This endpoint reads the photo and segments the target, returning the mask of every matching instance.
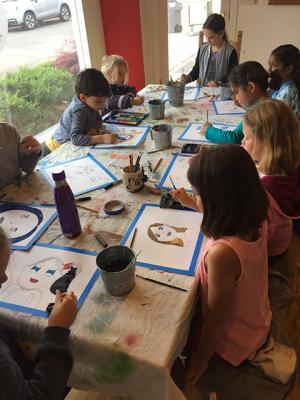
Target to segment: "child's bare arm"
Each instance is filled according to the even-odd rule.
[[[118,136],[117,134],[113,133],[102,133],[104,134],[100,134],[93,136],[91,136],[90,141],[91,139],[91,144],[111,144],[115,142]]]
[[[133,98],[132,101],[132,105],[137,105],[135,106],[142,105],[144,102],[144,96],[137,96]]]

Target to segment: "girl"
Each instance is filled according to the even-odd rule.
[[[188,75],[182,74],[180,79],[182,83],[186,83],[194,81],[198,78],[200,86],[218,86],[218,82],[226,83],[230,72],[238,63],[237,51],[228,42],[225,30],[225,20],[223,16],[219,14],[211,14],[206,20],[203,26],[203,32],[207,39],[207,43],[204,44],[199,48],[193,69]]]
[[[241,145],[248,151],[254,161],[257,162],[258,169],[262,175],[261,180],[264,187],[274,198],[283,212],[290,217],[300,217],[300,135],[298,122],[293,112],[284,102],[277,100],[267,100],[251,108],[245,115],[243,124],[244,138]],[[294,224],[295,228],[299,230],[299,218]]]
[[[298,117],[300,117],[299,90],[300,90],[300,54],[298,48],[290,44],[277,47],[273,50],[270,56],[269,60],[270,86],[272,90],[272,98],[281,100],[287,103]]]
[[[71,350],[68,344],[69,328],[76,318],[77,312],[77,300],[73,292],[62,294],[57,290],[54,306],[48,320],[48,327],[45,329],[43,341],[37,350],[34,363],[25,357],[25,356],[12,334],[6,330],[0,328],[0,374],[2,378],[0,382],[0,399],[33,398],[44,399],[48,398],[59,399],[63,398],[68,378],[72,368],[73,358]],[[7,281],[6,269],[10,258],[10,250],[9,243],[5,234],[0,226],[0,286]]]
[[[268,73],[260,63],[253,61],[249,61],[236,66],[231,72],[229,76],[229,81],[232,87],[235,101],[244,108],[246,109],[258,102],[268,98],[267,94],[268,82]],[[218,143],[241,143],[243,136],[243,131],[242,120],[239,125],[232,131],[230,131],[214,128],[211,123],[207,123],[203,124],[201,131],[208,140]]]
[[[192,355],[188,368],[187,381],[194,385],[206,369],[210,359],[215,352],[232,365],[237,366],[247,359],[251,359],[266,340],[270,329],[271,313],[268,297],[267,217],[268,201],[254,164],[248,154],[242,147],[234,145],[224,145],[203,148],[191,161],[187,176],[194,192],[198,210],[203,212],[202,231],[208,240],[200,255],[199,269],[201,284],[201,299],[203,310],[203,321],[200,335],[197,339],[196,351]]]
[[[116,55],[112,55],[108,56],[104,56],[102,60],[102,65],[101,69],[106,78],[110,84],[111,92],[112,94],[109,98],[107,103],[106,108],[103,113],[117,109],[123,109],[130,108],[134,105],[142,105],[144,101],[144,96],[138,96],[135,87],[127,85],[128,73],[128,65],[126,61],[120,56]]]

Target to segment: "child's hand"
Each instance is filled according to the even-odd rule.
[[[21,151],[23,151],[27,153],[35,153],[37,154],[41,152],[41,146],[40,144],[33,136],[29,135],[23,138],[21,142]]]
[[[218,87],[217,83],[214,81],[209,81],[207,84],[208,87]]]
[[[94,128],[92,128],[86,133],[90,136],[94,136],[99,135],[99,131]]]
[[[132,101],[132,105],[134,105],[138,106],[143,104],[144,102],[144,96],[137,96],[133,98]]]
[[[209,122],[207,122],[203,124],[201,129],[201,133],[204,134],[205,134],[208,127],[213,125]]]
[[[63,294],[58,290],[56,290],[55,304],[54,305],[51,313],[48,320],[48,327],[56,327],[69,328],[74,321],[76,317],[78,312],[77,307],[77,298],[73,292],[67,292]]]
[[[187,83],[190,81],[190,77],[188,75],[184,74],[183,73],[180,77],[180,83],[186,84]]]
[[[188,194],[183,187],[178,189],[169,191],[173,199],[181,203],[183,206],[195,209],[197,209],[197,205],[196,200],[192,197],[188,195]]]

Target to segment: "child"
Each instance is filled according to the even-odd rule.
[[[234,145],[225,145],[203,148],[191,161],[187,176],[195,195],[198,210],[203,212],[202,231],[208,240],[200,255],[199,273],[201,282],[201,298],[203,313],[203,321],[200,335],[197,339],[197,348],[188,366],[187,381],[193,384],[200,378],[206,369],[210,359],[215,352],[232,365],[237,366],[247,359],[251,359],[265,342],[270,331],[271,313],[268,297],[267,217],[268,203],[266,194],[262,186],[255,166],[250,157],[242,147]]]
[[[27,173],[32,173],[41,155],[41,145],[33,136],[26,136],[21,139],[15,128],[5,123],[0,123],[0,168],[1,172],[0,177],[0,189],[13,181],[19,179],[23,171]]]
[[[64,393],[69,375],[72,368],[73,360],[72,354],[68,344],[69,328],[75,320],[77,314],[76,297],[73,292],[62,294],[58,291],[56,293],[55,304],[48,320],[48,327],[45,329],[43,341],[36,353],[34,363],[27,359],[12,334],[8,331],[0,328],[0,399],[63,399]],[[0,228],[0,287],[7,279],[6,270],[10,257],[10,250],[8,241],[1,227]]]
[[[297,119],[291,109],[284,102],[277,100],[267,100],[251,108],[245,115],[243,124],[244,134],[244,138],[242,142],[243,147],[248,151],[254,161],[256,161],[259,170],[262,175],[261,179],[264,187],[274,198],[283,212],[290,217],[300,217],[300,138],[299,125]],[[295,222],[294,226],[298,231],[299,227],[299,222]]]
[[[269,59],[269,71],[271,79],[269,84],[271,89],[273,89],[272,94],[272,98],[281,100],[287,103],[298,117],[300,117],[299,90],[300,90],[300,54],[298,48],[290,44],[289,44],[276,47],[272,52]]]
[[[252,61],[245,62],[235,67],[231,72],[229,76],[229,81],[233,90],[235,101],[244,108],[246,109],[258,102],[268,98],[267,94],[268,82],[268,73],[258,62]],[[211,141],[219,143],[238,143],[240,144],[243,138],[243,131],[242,120],[235,129],[231,131],[219,129],[212,126],[211,123],[204,123],[201,132],[204,133],[206,138]]]
[[[137,92],[135,87],[127,85],[128,73],[128,65],[126,61],[120,56],[116,55],[111,55],[109,56],[104,56],[102,60],[102,65],[101,69],[104,75],[110,84],[111,94],[106,105],[105,110],[103,113],[117,109],[123,109],[130,108],[134,105],[142,105],[144,101],[144,96],[137,96]]]
[[[193,69],[191,71],[188,75],[182,74],[180,79],[182,83],[188,83],[199,79],[200,86],[209,86],[214,87],[218,86],[219,82],[226,83],[230,72],[238,63],[237,51],[228,42],[228,41],[225,29],[225,20],[223,16],[219,14],[211,14],[204,23],[203,28],[203,32],[207,39],[207,43],[205,43],[199,48]]]
[[[110,93],[109,84],[101,72],[95,69],[90,68],[80,72],[77,78],[75,88],[76,94],[69,105],[60,118],[59,125],[53,136],[47,139],[43,147],[43,156],[45,156],[65,142],[70,141],[77,146],[87,146],[95,144],[110,144],[115,142],[117,135],[106,131],[101,131],[102,123],[102,119],[99,112],[104,106]]]

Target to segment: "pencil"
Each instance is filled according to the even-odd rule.
[[[155,173],[158,169],[160,165],[163,160],[164,159],[160,158],[153,170],[153,173]]]
[[[137,231],[137,227],[135,227],[132,237],[130,244],[130,246],[128,246],[132,249],[133,248],[136,235]]]
[[[84,206],[80,204],[79,205],[76,201],[76,206],[85,210],[90,211],[94,213],[98,213],[98,211],[89,207]]]
[[[131,155],[133,154],[129,155],[129,172],[132,173],[134,172],[133,163],[133,155]]]
[[[173,180],[169,174],[169,178],[171,182],[174,189],[175,191],[176,189],[176,187]]]
[[[206,121],[208,124],[208,110],[206,110]]]

